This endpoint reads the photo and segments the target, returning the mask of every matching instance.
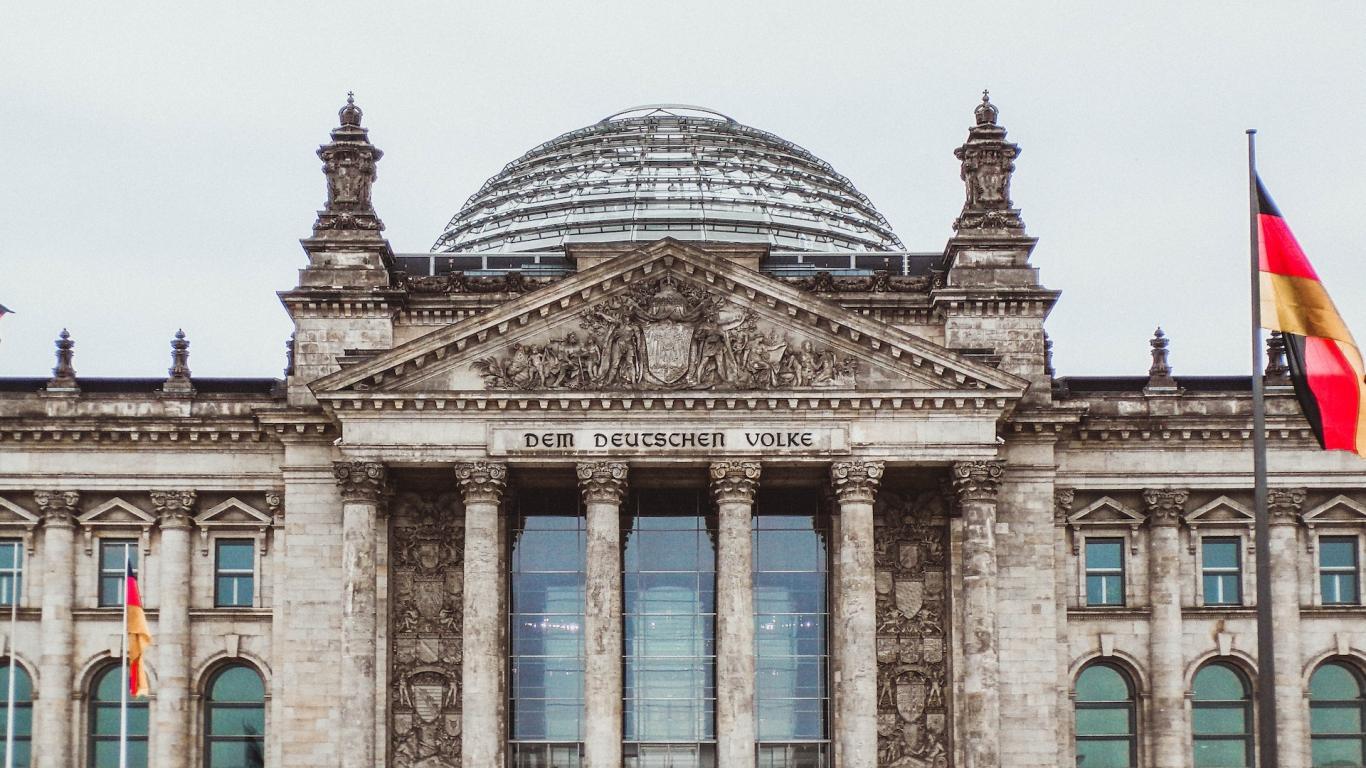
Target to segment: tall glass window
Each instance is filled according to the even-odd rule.
[[[1092,664],[1083,669],[1076,681],[1075,703],[1076,764],[1088,768],[1132,768],[1137,765],[1136,711],[1133,686],[1127,674],[1117,667],[1103,662]]]
[[[1125,601],[1124,542],[1123,538],[1087,538],[1085,544],[1086,602],[1087,606],[1123,606]]]
[[[1201,541],[1202,557],[1202,587],[1204,604],[1210,606],[1233,606],[1242,604],[1241,585],[1241,540],[1236,537],[1203,537]]]
[[[1310,698],[1312,767],[1317,768],[1358,767],[1366,763],[1366,707],[1361,676],[1355,669],[1339,662],[1326,662],[1312,674],[1310,681]]]
[[[90,700],[88,720],[88,768],[119,768],[120,722],[120,685],[127,685],[121,674],[121,665],[115,662],[99,672],[94,679]],[[148,761],[148,699],[129,697],[127,708],[127,768],[146,768]],[[122,563],[120,547],[120,568]]]
[[[1195,768],[1250,768],[1253,764],[1253,720],[1250,687],[1243,673],[1227,663],[1215,662],[1206,665],[1198,671],[1193,682],[1192,701],[1192,721],[1194,764]]]
[[[1356,536],[1327,536],[1319,538],[1319,567],[1322,602],[1326,605],[1354,605],[1359,603],[1358,541]]]
[[[709,768],[715,764],[715,518],[704,495],[698,491],[646,490],[634,494],[625,531],[624,566],[624,763],[627,768]]]
[[[238,663],[226,667],[217,672],[209,683],[205,727],[206,768],[261,768],[265,765],[264,749],[265,727],[265,688],[260,675],[252,668]]]
[[[23,667],[16,664],[14,684],[14,751],[12,765],[16,768],[29,768],[31,759],[32,709],[32,685],[30,677]],[[8,692],[10,659],[4,657],[0,662],[0,696],[7,696]],[[0,764],[4,764],[5,744],[0,736]],[[0,710],[0,717],[8,718],[8,705]],[[0,720],[0,728],[3,728],[4,720]]]
[[[522,500],[513,528],[510,567],[511,610],[509,615],[511,642],[510,730],[513,768],[577,768],[582,761],[584,644],[583,633],[585,593],[586,528],[578,493],[571,489],[530,493]]]
[[[249,539],[218,539],[215,544],[215,607],[252,607],[254,600],[254,542]]]
[[[812,491],[762,491],[758,497],[753,531],[757,731],[759,768],[823,768],[829,764],[828,749],[828,520],[819,514],[816,496]]]
[[[133,539],[102,539],[99,548],[99,584],[98,605],[102,607],[119,607],[123,605],[125,594],[125,559],[132,567],[135,574],[139,574],[137,541]]]
[[[7,606],[13,605],[18,599],[22,585],[23,546],[21,540],[11,539],[0,540],[0,605]]]

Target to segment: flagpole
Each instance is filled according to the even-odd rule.
[[[127,768],[127,718],[128,690],[129,686],[127,649],[128,637],[128,576],[130,564],[130,545],[125,543],[123,576],[122,627],[121,641],[120,708],[119,763],[119,768]]]
[[[1255,156],[1255,129],[1247,129],[1249,195],[1252,383],[1255,544],[1257,645],[1257,721],[1260,750],[1258,765],[1262,768],[1278,768],[1278,742],[1275,682],[1274,636],[1271,612],[1272,582],[1268,509],[1267,455],[1262,351],[1260,257],[1258,219],[1259,210]]]
[[[8,650],[9,655],[5,752],[5,768],[13,768],[14,719],[16,662],[15,637],[17,626],[17,617],[19,593],[18,588],[19,568],[12,568],[10,575],[10,589],[11,611]],[[13,556],[18,559],[20,550],[16,545]]]

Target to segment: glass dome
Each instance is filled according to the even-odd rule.
[[[650,105],[617,112],[590,126],[566,133],[527,152],[485,183],[454,216],[431,250],[446,253],[521,252],[559,250],[567,244],[654,240],[668,236],[682,240],[766,244],[783,251],[901,251],[904,246],[868,199],[828,164],[797,145],[704,108],[681,105]]]

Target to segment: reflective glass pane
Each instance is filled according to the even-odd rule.
[[[1352,568],[1356,566],[1357,558],[1357,537],[1321,537],[1319,541],[1320,559],[1320,567]]]
[[[1361,738],[1341,739],[1332,739],[1314,738],[1311,745],[1312,765],[1316,768],[1358,768],[1363,765],[1363,760],[1366,756],[1363,752],[1363,743]]]
[[[1077,753],[1077,765],[1087,768],[1131,768],[1132,764],[1131,759],[1132,747],[1129,739],[1107,739],[1105,740],[1078,740],[1076,745]]]
[[[1248,768],[1250,757],[1247,741],[1240,739],[1196,739],[1194,743],[1194,764],[1196,768]]]
[[[254,543],[249,540],[218,540],[217,545],[217,566],[219,570],[252,570],[254,563]]]
[[[1087,570],[1102,569],[1121,569],[1123,565],[1123,554],[1122,539],[1086,539],[1086,566]]]
[[[265,734],[264,707],[235,707],[213,706],[210,711],[209,724],[210,734],[214,736],[253,736]]]
[[[262,678],[254,670],[244,666],[232,666],[223,670],[215,677],[211,687],[211,700],[218,702],[247,702],[251,703],[263,701],[265,693]]]
[[[585,544],[580,531],[572,530],[527,530],[520,533],[515,540],[514,555],[516,569],[522,571],[551,572],[577,572],[584,569]],[[541,518],[530,516],[526,520],[538,520]],[[579,518],[566,518],[577,522]]]
[[[22,556],[20,547],[18,542],[11,540],[0,540],[0,569],[12,569],[21,564]]]
[[[1238,574],[1204,573],[1202,586],[1204,601],[1207,605],[1236,605],[1241,603],[1241,585]]]
[[[31,680],[26,671],[16,663],[15,668],[15,697],[17,701],[29,701],[32,697]],[[7,696],[9,681],[9,659],[0,659],[0,697]],[[0,709],[2,711],[4,699],[0,699]]]
[[[94,768],[119,768],[120,764],[119,753],[119,743],[116,739],[111,741],[99,741],[92,744],[93,762]],[[147,741],[129,741],[127,745],[127,768],[147,768]]]
[[[1116,668],[1103,664],[1094,664],[1085,668],[1079,676],[1076,685],[1076,700],[1086,702],[1115,702],[1128,701],[1132,695],[1127,677]]]
[[[1248,687],[1242,673],[1225,664],[1215,663],[1206,665],[1200,669],[1195,678],[1193,686],[1193,698],[1198,701],[1241,701],[1247,699]]]
[[[1128,706],[1118,706],[1114,707],[1093,707],[1077,708],[1076,713],[1076,731],[1078,735],[1093,736],[1116,735],[1126,735],[1131,731],[1130,712]]]
[[[135,571],[138,569],[138,551],[135,540],[103,540],[100,547],[100,555],[101,571],[124,572],[125,555]]]
[[[771,531],[759,531],[756,536],[754,555],[756,569],[762,571],[824,571],[825,553],[822,539],[809,530],[775,530]]]
[[[261,768],[264,764],[264,753],[263,744],[252,740],[244,742],[215,742],[210,745],[209,754],[210,768]]]
[[[1237,539],[1223,538],[1207,538],[1202,539],[1203,564],[1205,568],[1237,568],[1239,564],[1239,543]]]
[[[1312,701],[1349,701],[1361,698],[1361,688],[1356,675],[1348,668],[1340,664],[1330,662],[1322,665],[1315,671],[1310,680],[1310,695]]]
[[[1214,705],[1202,704],[1194,707],[1192,713],[1192,724],[1193,732],[1198,735],[1243,735],[1249,733],[1249,713],[1244,705]]]
[[[1312,706],[1310,711],[1311,719],[1311,733],[1318,735],[1363,734],[1362,710],[1360,706],[1353,704],[1337,706]]]

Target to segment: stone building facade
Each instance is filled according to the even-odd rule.
[[[1059,296],[1041,283],[1009,184],[1018,152],[985,96],[959,149],[966,202],[942,251],[908,252],[869,201],[826,163],[783,139],[693,107],[631,109],[546,143],[506,167],[469,200],[428,254],[394,254],[370,198],[380,154],[350,99],[320,156],[328,188],[295,286],[278,294],[295,327],[283,380],[194,378],[185,337],[178,333],[167,379],[93,379],[77,375],[74,338],[61,334],[53,377],[0,379],[0,599],[18,594],[16,633],[6,640],[31,717],[19,750],[42,768],[110,764],[110,691],[117,702],[120,602],[109,581],[135,560],[156,642],[149,661],[153,694],[132,722],[133,765],[330,767],[947,768],[1244,765],[1251,756],[1255,645],[1249,379],[1172,376],[1160,331],[1147,376],[1056,378],[1043,323]],[[1292,396],[1274,337],[1267,371],[1280,752],[1283,766],[1360,765],[1366,638],[1360,571],[1366,520],[1366,462],[1317,450]]]

